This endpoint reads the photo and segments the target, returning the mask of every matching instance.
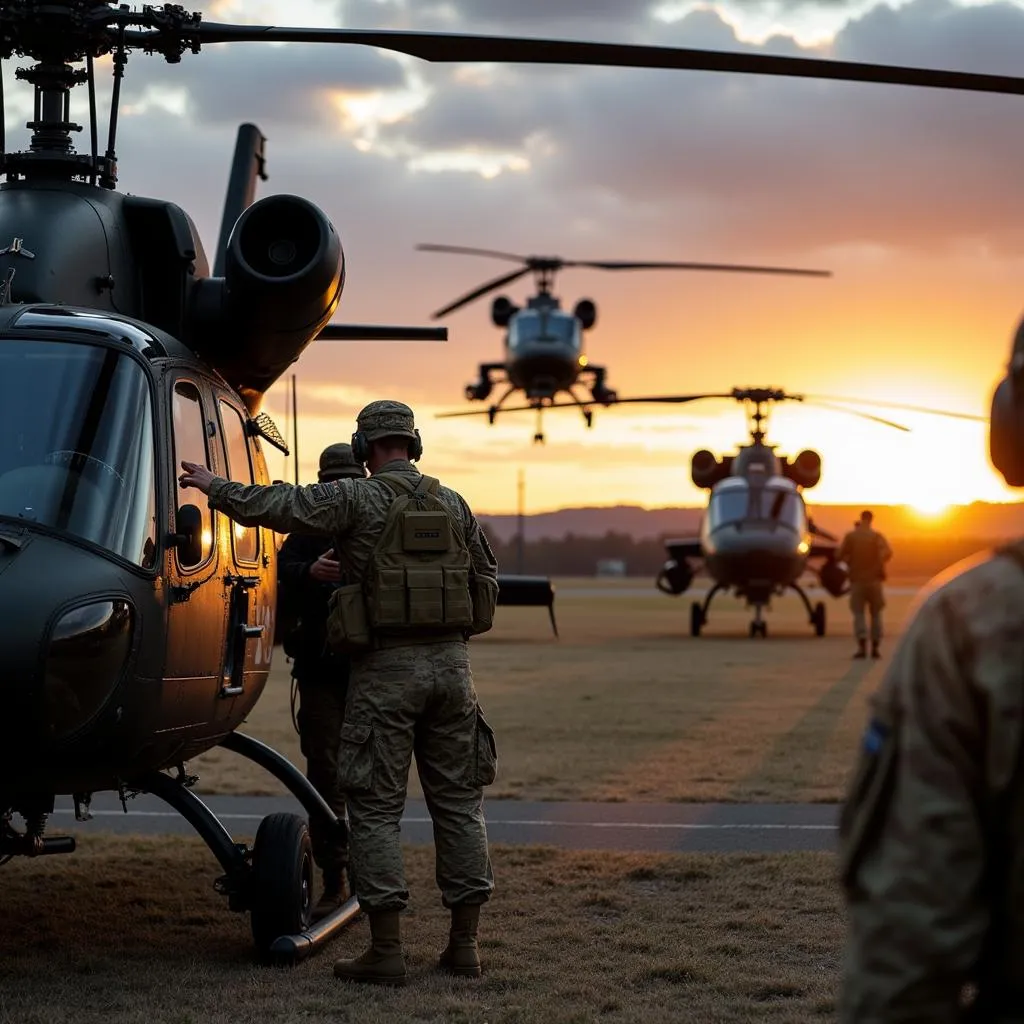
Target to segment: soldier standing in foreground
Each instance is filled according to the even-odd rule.
[[[293,657],[292,675],[298,687],[300,704],[297,719],[301,750],[307,762],[307,776],[342,822],[347,822],[346,800],[338,779],[338,758],[350,670],[349,656],[333,653],[328,646],[326,625],[329,595],[341,581],[340,566],[329,543],[321,536],[293,533],[286,538],[278,554],[278,583],[298,610],[299,622],[289,654]],[[339,835],[326,834],[315,815],[309,824],[314,859],[323,874],[322,894],[313,911],[314,921],[325,916],[348,900],[347,870],[349,861],[347,824]],[[364,479],[364,467],[355,461],[349,444],[334,444],[322,451],[319,461],[318,481],[327,482],[345,478]]]
[[[850,584],[850,604],[853,615],[857,647],[853,658],[864,659],[867,652],[868,628],[865,615],[865,608],[870,610],[871,657],[880,658],[880,644],[882,637],[882,612],[885,605],[883,585],[885,578],[885,566],[892,556],[892,551],[884,536],[872,528],[873,512],[864,511],[854,529],[847,533],[836,553],[836,559],[848,565]]]
[[[464,498],[415,469],[423,450],[411,408],[396,401],[377,401],[360,411],[352,445],[355,457],[370,469],[369,481],[342,480],[308,486],[245,486],[215,477],[205,467],[183,462],[182,483],[208,493],[210,505],[243,525],[262,525],[281,532],[304,531],[332,537],[345,579],[364,581],[335,591],[328,627],[332,641],[362,652],[353,656],[339,764],[341,783],[348,801],[353,878],[357,896],[369,919],[372,944],[360,957],[335,963],[335,975],[346,980],[404,985],[406,972],[401,943],[400,914],[408,902],[400,845],[400,824],[413,752],[434,829],[438,883],[451,914],[449,941],[437,964],[444,971],[475,978],[482,973],[476,936],[481,905],[488,900],[494,886],[482,808],[483,788],[495,779],[496,757],[493,733],[480,712],[470,670],[467,637],[490,628],[497,595],[497,561]],[[395,519],[395,508],[419,510]]]
[[[1001,1022],[1024,1021],[1024,542],[951,568],[924,594],[878,691],[841,822],[840,865],[848,910],[849,928],[840,1016],[842,1024]],[[1017,335],[1010,372],[993,397],[990,428],[991,459],[1010,486],[1024,486],[1024,324]]]

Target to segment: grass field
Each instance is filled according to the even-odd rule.
[[[218,868],[199,840],[110,839],[94,835],[74,857],[12,862],[2,870],[4,926],[0,931],[0,1024],[274,1024],[278,1022],[513,1024],[540,1021],[552,1024],[701,1021],[735,1024],[769,1021],[805,1024],[833,1017],[843,923],[829,855],[649,856],[569,853],[543,848],[496,848],[493,852],[498,891],[482,917],[480,934],[486,974],[479,982],[451,981],[433,973],[433,962],[446,937],[447,920],[434,891],[431,850],[417,847],[405,851],[414,904],[403,921],[412,983],[403,990],[370,990],[337,982],[330,971],[333,958],[361,952],[368,932],[361,920],[319,955],[292,969],[258,967],[253,963],[247,917],[230,913],[210,886]]]
[[[730,801],[832,801],[840,798],[865,716],[865,699],[877,685],[885,662],[852,662],[851,623],[846,602],[828,599],[829,631],[825,638],[815,638],[797,597],[780,598],[768,616],[769,637],[753,640],[746,635],[750,612],[732,597],[716,599],[704,637],[689,637],[689,597],[674,599],[644,589],[646,581],[573,581],[560,584],[556,603],[561,639],[553,639],[544,609],[499,608],[496,628],[471,644],[474,677],[484,710],[497,732],[500,771],[490,797],[555,800]],[[273,675],[245,730],[302,764],[289,710],[289,668],[278,648]],[[236,756],[217,749],[192,763],[206,792],[281,793],[275,781]],[[889,596],[887,654],[913,600],[906,592]],[[906,581],[895,581],[892,590],[906,589]],[[419,793],[414,772],[409,793]]]

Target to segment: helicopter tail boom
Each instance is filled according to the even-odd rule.
[[[224,276],[228,246],[233,229],[239,218],[255,202],[257,179],[268,180],[265,168],[265,151],[266,139],[255,124],[246,123],[239,126],[224,208],[213,274],[218,277]]]

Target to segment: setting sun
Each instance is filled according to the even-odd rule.
[[[911,502],[909,507],[919,516],[932,520],[945,516],[952,508],[951,504],[939,496],[932,497],[922,497]]]

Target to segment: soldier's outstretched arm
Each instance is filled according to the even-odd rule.
[[[974,686],[971,661],[976,649],[955,601],[939,590],[923,605],[896,653],[877,696],[841,822],[839,863],[847,901],[849,927],[840,1010],[842,1023],[915,1020],[945,1024],[960,1020],[959,993],[975,968],[989,923],[982,885],[985,857],[979,801],[984,783],[983,711]]]
[[[325,536],[339,535],[347,529],[352,512],[351,486],[355,481],[345,480],[301,486],[284,483],[269,485],[244,485],[216,477],[209,485],[209,505],[244,526],[263,526],[285,534],[297,531]]]

